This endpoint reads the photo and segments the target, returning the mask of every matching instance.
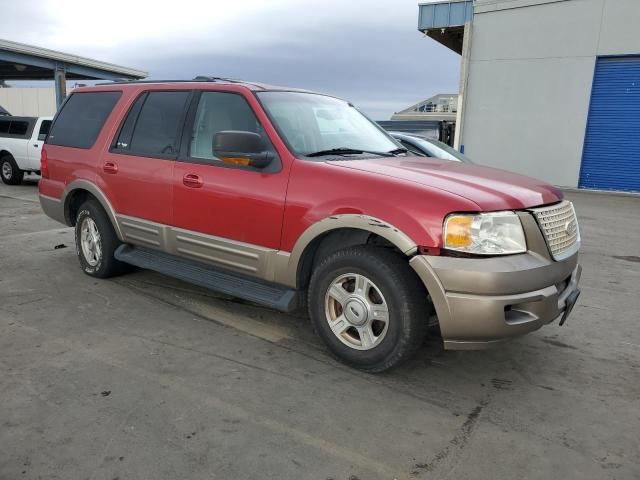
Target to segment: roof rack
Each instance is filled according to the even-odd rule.
[[[224,77],[220,77],[203,75],[199,75],[194,77],[193,81],[213,82],[238,83],[249,83],[251,82],[246,82],[242,80],[228,78]]]
[[[103,82],[95,85],[130,84],[165,83],[182,83],[205,82],[237,83],[247,83],[252,84],[251,82],[247,82],[240,80],[221,77],[199,75],[190,80],[181,79],[179,80],[166,79],[158,80],[149,79],[141,80],[128,80],[124,79],[111,82]]]

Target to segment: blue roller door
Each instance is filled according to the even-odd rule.
[[[625,191],[640,191],[640,57],[601,58],[597,60],[583,152],[579,186],[583,188]]]

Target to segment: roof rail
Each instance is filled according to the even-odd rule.
[[[166,83],[181,83],[204,82],[240,83],[250,83],[241,80],[219,77],[199,75],[190,80],[181,79],[179,80],[168,79],[156,80],[151,79],[139,80],[129,80],[123,79],[110,82],[105,82],[97,83],[96,85],[130,84]]]
[[[199,75],[195,77],[194,77],[193,81],[212,82],[218,82],[239,83],[249,83],[242,80],[220,77],[203,75]]]

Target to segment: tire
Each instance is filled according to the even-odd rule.
[[[410,358],[423,344],[427,331],[429,316],[432,310],[424,287],[402,256],[386,248],[373,246],[357,246],[341,250],[325,258],[313,272],[308,291],[308,305],[310,317],[315,330],[325,342],[333,355],[349,366],[369,372],[381,372],[396,366]]]
[[[100,204],[95,200],[88,200],[80,206],[76,217],[75,234],[76,252],[83,270],[87,275],[98,278],[106,278],[125,273],[127,265],[115,259],[114,252],[121,243],[106,213]],[[86,234],[86,241],[82,240]],[[92,243],[94,248],[91,248]]]
[[[18,185],[22,183],[24,175],[24,171],[20,170],[14,159],[11,155],[4,155],[0,160],[0,176],[5,184],[10,185]]]

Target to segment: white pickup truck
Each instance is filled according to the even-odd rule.
[[[40,155],[43,144],[51,125],[52,117],[30,117],[0,116],[0,176],[3,182],[10,185],[16,185],[21,183],[25,173],[40,173]]]

